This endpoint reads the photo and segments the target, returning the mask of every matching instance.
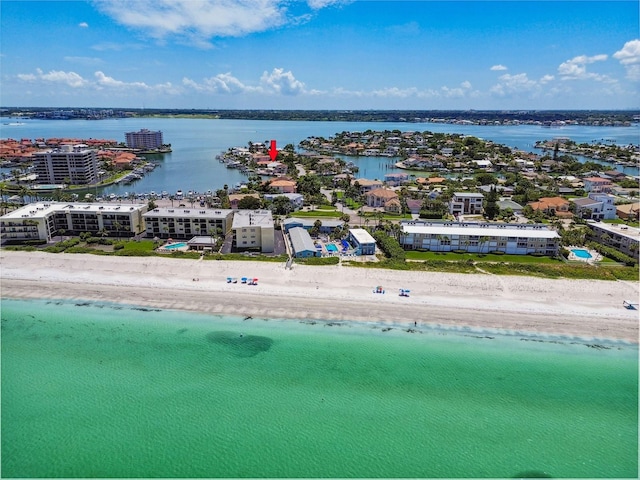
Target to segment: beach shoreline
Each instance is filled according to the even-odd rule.
[[[152,308],[193,311],[210,314],[269,319],[290,319],[332,322],[363,322],[380,326],[429,327],[479,332],[506,331],[531,336],[557,336],[590,340],[612,340],[638,344],[638,311],[623,308],[622,301],[639,298],[639,285],[635,282],[587,280],[543,279],[532,277],[420,272],[338,266],[310,266],[294,264],[292,269],[286,269],[284,263],[245,261],[192,260],[157,257],[126,257],[3,251],[0,255],[0,297],[8,299],[60,299],[110,302]],[[241,284],[241,277],[258,278],[258,285]],[[412,290],[409,298],[398,296],[400,288]],[[227,277],[237,278],[239,283],[227,283]],[[385,293],[373,293],[377,286],[382,286]]]

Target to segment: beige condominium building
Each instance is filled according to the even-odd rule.
[[[241,250],[259,249],[262,253],[270,253],[274,252],[275,237],[274,236],[274,222],[271,210],[239,210],[234,213],[232,229],[234,234],[233,241],[233,245],[236,249]]]

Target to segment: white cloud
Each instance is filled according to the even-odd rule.
[[[288,14],[288,0],[94,0],[95,5],[103,12],[125,26],[143,31],[152,37],[161,40],[172,37],[179,39],[203,48],[211,48],[210,39],[217,37],[236,37],[277,28],[288,23],[295,23],[309,16],[304,14],[295,18]],[[312,9],[318,9],[338,2],[331,0],[313,0],[308,3]]]
[[[592,79],[600,81],[605,81],[610,80],[608,76],[587,72],[587,65],[597,62],[607,60],[608,56],[603,54],[592,56],[580,55],[564,62],[558,67],[558,72],[563,80],[573,80]]]
[[[104,87],[106,88],[123,89],[123,88],[132,89],[130,88],[147,90],[151,88],[146,83],[142,82],[126,82],[115,79],[106,75],[101,71],[97,71],[93,74],[96,80],[96,84],[98,88]]]
[[[319,95],[324,92],[317,90],[307,91],[304,83],[296,79],[291,71],[286,71],[282,68],[275,68],[270,72],[265,71],[260,78],[258,85],[250,85],[233,76],[230,72],[218,74],[212,77],[206,78],[200,83],[186,77],[182,81],[184,86],[199,92],[205,93],[234,95],[237,94],[247,94],[256,93],[268,95],[280,95],[293,96],[301,94]]]
[[[284,72],[284,69],[275,67],[271,73],[264,72],[260,80],[262,85],[267,89],[285,95],[297,95],[305,92],[305,85],[294,77],[291,71]]]
[[[490,68],[491,71],[504,71],[509,69],[505,66],[500,64],[496,65],[495,65]]]
[[[41,69],[37,69],[35,74],[18,74],[17,78],[23,81],[32,82],[36,82],[40,81],[48,83],[56,83],[66,85],[73,88],[78,88],[87,86],[88,82],[75,72],[66,72],[53,70],[45,74]]]
[[[613,57],[620,61],[624,65],[640,63],[640,40],[636,39],[625,43],[622,49],[614,53]]]
[[[307,4],[313,9],[319,9],[324,8],[328,6],[339,4],[343,4],[350,3],[350,1],[346,0],[307,0]]]
[[[87,66],[94,66],[103,64],[105,62],[101,59],[96,57],[66,56],[63,59],[67,62]]]
[[[103,43],[92,45],[90,48],[97,51],[122,51],[126,50],[139,49],[143,48],[143,45],[134,43],[123,44],[111,42],[101,42]]]
[[[543,85],[555,79],[556,78],[552,75],[548,75],[548,74],[540,78],[539,82],[542,86]]]
[[[318,10],[322,8],[328,7],[332,5],[341,5],[350,3],[354,0],[307,0],[308,5],[315,10]]]
[[[553,79],[553,76],[547,75],[544,76],[539,80],[530,79],[526,73],[514,74],[504,74],[499,77],[499,83],[490,88],[490,93],[502,97],[514,95],[522,95],[526,94],[530,96],[535,96],[539,94],[541,90],[541,86],[547,83]]]
[[[120,93],[130,93],[142,91],[170,94],[174,94],[179,93],[179,89],[176,88],[169,82],[163,84],[149,85],[143,82],[125,82],[106,75],[101,71],[95,71],[93,80],[84,78],[75,72],[53,71],[45,73],[40,69],[37,69],[35,74],[21,74],[15,75],[19,80],[35,84],[39,83],[43,85],[54,83],[69,87],[76,90],[96,91],[105,90],[116,91]]]
[[[251,93],[259,91],[259,87],[247,86],[229,72],[227,73],[219,74],[213,77],[207,78],[200,84],[188,78],[183,78],[183,85],[191,88],[197,91],[202,92],[218,94],[232,94]]]
[[[78,24],[79,27],[84,28],[88,28],[89,26],[90,25],[86,22],[82,22]]]
[[[626,69],[628,79],[636,81],[640,80],[640,40],[636,39],[625,43],[622,49],[614,53],[613,57],[619,61]]]

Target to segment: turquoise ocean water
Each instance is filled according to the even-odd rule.
[[[620,343],[592,346],[573,338],[538,338],[434,329],[411,334],[397,327],[387,332],[373,325],[231,318],[92,302],[2,300],[2,473],[2,477],[504,477],[531,475],[561,477],[638,477],[638,347]]]

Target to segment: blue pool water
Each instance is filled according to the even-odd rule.
[[[592,258],[592,256],[587,250],[581,249],[573,249],[572,251],[577,257],[587,259]]]
[[[163,248],[168,249],[175,249],[182,248],[187,246],[187,243],[183,242],[179,242],[181,243],[176,243],[164,246]]]
[[[330,243],[325,245],[327,250],[331,252],[335,252],[339,250],[338,249],[335,245]]]

